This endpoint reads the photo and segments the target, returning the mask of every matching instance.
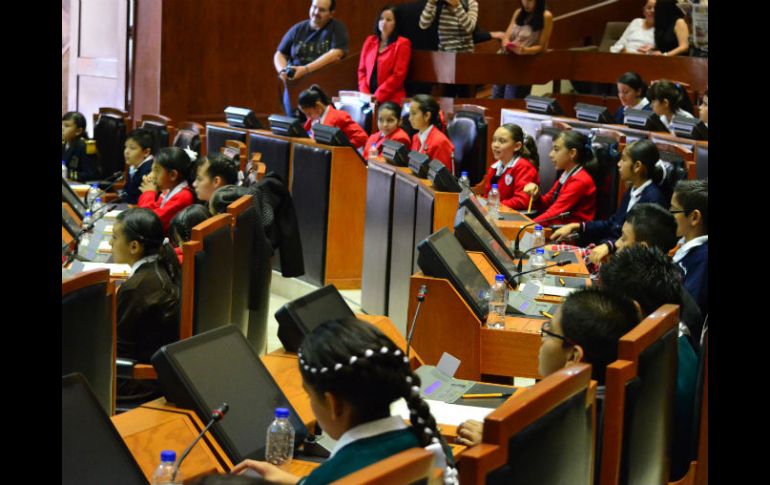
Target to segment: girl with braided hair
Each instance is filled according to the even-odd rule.
[[[456,484],[456,474],[453,468],[454,462],[451,450],[438,432],[435,421],[426,402],[420,396],[420,378],[412,372],[406,357],[397,346],[376,327],[351,317],[343,320],[331,320],[319,326],[306,336],[298,354],[304,389],[310,396],[311,407],[321,427],[337,442],[328,460],[306,477],[301,478],[290,474],[269,463],[246,460],[232,469],[233,474],[250,468],[274,483],[311,485],[329,483],[397,453],[415,447],[424,447],[436,454],[436,466],[446,468],[445,481]],[[410,410],[411,427],[406,425],[400,416],[390,416],[390,404],[404,397]]]

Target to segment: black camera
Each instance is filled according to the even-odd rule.
[[[284,70],[288,79],[293,79],[294,75],[295,75],[296,69],[295,68],[291,66],[287,66]]]

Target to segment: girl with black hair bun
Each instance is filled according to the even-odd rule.
[[[524,188],[524,192],[533,197],[540,197],[539,203],[542,213],[534,219],[535,222],[547,224],[562,224],[574,222],[585,222],[594,220],[596,209],[596,184],[592,176],[584,169],[586,164],[594,160],[590,142],[586,136],[574,130],[562,131],[554,141],[549,155],[557,170],[561,174],[547,194],[540,196],[540,187],[534,183],[527,184]],[[549,221],[545,220],[569,211],[570,215]]]
[[[179,333],[181,273],[177,259],[172,248],[164,239],[163,227],[159,218],[153,211],[142,208],[134,208],[120,212],[114,225],[111,241],[113,259],[115,263],[131,265],[130,277],[117,289],[117,356],[150,364],[150,356],[162,346],[178,340]]]
[[[371,135],[365,144],[363,153],[365,157],[369,157],[372,147],[377,149],[378,154],[382,154],[382,145],[385,140],[391,140],[402,144],[408,148],[411,146],[411,141],[408,135],[399,125],[400,120],[401,106],[394,102],[388,101],[379,106],[377,110],[377,120],[379,131]]]
[[[180,265],[182,265],[183,261],[182,243],[190,241],[193,228],[210,217],[208,208],[199,204],[194,204],[185,208],[175,215],[170,224],[169,231],[169,238],[176,254]]]
[[[180,211],[194,202],[194,193],[190,187],[194,173],[194,159],[189,158],[191,153],[177,147],[168,147],[160,150],[154,160],[151,174],[145,176],[139,189],[142,193],[137,203],[139,207],[150,209],[157,214],[163,225],[163,230],[167,231],[172,218]]]
[[[441,118],[440,107],[434,98],[425,94],[419,94],[412,97],[409,106],[409,123],[418,132],[413,135],[411,149],[427,155],[432,159],[436,159],[444,164],[453,175],[454,173],[454,145],[444,132],[444,126]]]
[[[325,126],[335,127],[340,129],[346,136],[352,145],[359,150],[363,147],[368,137],[367,133],[350,116],[347,112],[336,109],[328,97],[320,87],[314,84],[306,90],[300,93],[298,101],[300,109],[307,118],[304,127],[305,131],[311,132],[313,124],[320,123]]]
[[[435,454],[435,465],[445,470],[445,483],[457,483],[452,452],[441,436],[427,404],[420,396],[420,379],[412,370],[403,352],[377,328],[352,317],[346,319],[326,321],[306,336],[298,353],[300,370],[303,380],[303,387],[309,395],[311,406],[320,426],[337,441],[330,458],[306,477],[300,479],[268,463],[246,460],[232,469],[233,474],[251,468],[272,482],[287,484],[300,483],[307,485],[327,484],[399,452],[416,447],[424,447]],[[390,416],[390,404],[404,397],[410,410],[410,427],[398,416]]]

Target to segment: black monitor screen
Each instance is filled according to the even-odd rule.
[[[304,128],[304,126],[297,118],[275,114],[268,117],[268,119],[270,126],[272,132],[277,135],[292,137],[299,137],[308,138],[308,135]]]
[[[290,421],[295,429],[295,443],[303,442],[307,434],[307,429],[271,375],[241,332],[234,325],[227,325],[163,347],[153,356],[152,361],[158,372],[159,379],[167,398],[179,407],[193,409],[204,423],[209,422],[211,411],[225,402],[229,404],[229,411],[222,420],[212,427],[212,432],[233,463],[237,463],[247,458],[265,460],[266,431],[273,420],[275,407],[286,407],[290,409]]]
[[[78,231],[79,225],[69,212],[62,205],[62,223],[67,231],[73,238],[76,237]]]
[[[126,445],[106,413],[101,406],[84,378],[81,374],[70,374],[62,378],[62,484],[84,485],[119,484],[138,484],[147,485],[148,481]]]
[[[455,221],[455,235],[465,250],[472,251],[483,251],[495,267],[497,272],[506,276],[506,280],[511,281],[516,273],[516,266],[508,253],[490,233],[466,207],[461,207],[457,213]]]
[[[70,205],[77,215],[82,219],[84,215],[87,208],[85,204],[75,193],[69,185],[66,179],[62,178],[62,200]]]
[[[634,109],[627,109],[625,115],[624,120],[624,124],[630,127],[643,130],[651,131],[668,132],[668,128],[663,123],[656,113],[649,111]]]
[[[315,141],[332,146],[352,146],[347,136],[338,127],[328,126],[318,123],[311,127],[313,131]]]
[[[382,156],[388,163],[392,165],[405,167],[408,166],[408,159],[409,149],[404,144],[391,140],[385,139],[382,144]]]
[[[309,334],[318,326],[326,321],[354,316],[354,314],[335,287],[330,284],[307,295],[286,304],[276,312],[275,317],[279,325],[278,336],[287,351],[296,352],[299,348],[305,335]]]
[[[488,303],[486,299],[490,286],[480,271],[469,257],[455,236],[447,228],[444,227],[427,238],[418,245],[418,265],[426,276],[448,279],[462,296],[480,320],[485,321],[488,311]]]
[[[495,239],[500,247],[508,254],[510,258],[514,257],[510,249],[511,245],[511,241],[498,229],[496,225],[493,226],[487,219],[487,210],[474,194],[470,194],[464,198],[461,194],[460,206],[468,209],[470,213],[474,215],[479,222]]]

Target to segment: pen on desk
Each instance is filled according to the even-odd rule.
[[[531,194],[528,206],[527,212],[531,212],[532,205],[533,201],[533,197]]]
[[[563,278],[560,277],[559,279],[560,283],[562,286],[566,286],[566,284]]]
[[[561,253],[558,251],[556,251],[554,252],[552,257],[554,257],[554,258],[558,256]]]
[[[485,398],[496,398],[509,397],[514,393],[488,393],[484,394],[466,394],[462,395],[462,399]]]
[[[553,319],[553,315],[545,311],[541,311],[542,315],[547,317],[548,318]]]

